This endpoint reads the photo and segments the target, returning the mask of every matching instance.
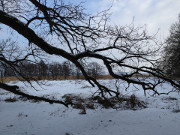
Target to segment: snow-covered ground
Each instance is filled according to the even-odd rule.
[[[39,102],[35,103],[34,102],[18,100],[18,101],[12,103],[3,101],[9,97],[13,98],[17,96],[4,90],[0,90],[0,135],[180,135],[180,113],[177,111],[180,110],[180,94],[176,92],[171,93],[168,95],[155,96],[151,96],[151,92],[147,93],[145,98],[144,93],[141,88],[137,89],[134,87],[130,86],[130,89],[126,91],[120,91],[122,95],[129,96],[134,94],[141,100],[147,103],[147,108],[143,109],[135,110],[121,109],[107,109],[99,107],[94,110],[88,109],[86,110],[87,114],[83,115],[79,114],[80,110],[74,109],[71,107],[67,108],[62,105],[56,104],[51,104],[43,102]],[[39,87],[36,83],[32,84],[37,88],[36,90],[32,88],[27,84],[20,82],[10,82],[10,84],[16,84],[21,86],[21,90],[34,95],[41,95],[62,100],[62,95],[69,94],[74,94],[86,97],[90,96],[93,93],[98,89],[92,88],[88,83],[84,81],[70,80],[65,81],[47,81],[46,86]],[[171,88],[170,84],[166,84],[159,88],[159,90],[166,91],[170,90]],[[112,87],[113,80],[99,80],[103,83]],[[120,83],[121,87],[127,84]]]

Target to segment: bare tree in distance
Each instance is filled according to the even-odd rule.
[[[89,75],[95,78],[96,80],[97,78],[97,76],[102,74],[103,72],[103,67],[99,64],[96,62],[93,62],[89,63],[87,68],[89,69],[87,69],[88,75]]]
[[[63,73],[64,79],[67,79],[68,76],[70,76],[70,71],[71,73],[70,69],[70,65],[68,61],[65,62],[64,61],[62,65],[63,69]]]
[[[48,75],[47,71],[48,69],[48,67],[46,63],[42,60],[39,62],[39,70],[38,68],[39,72],[38,70],[39,76],[40,77],[44,77]]]
[[[49,69],[50,75],[51,76],[55,79],[57,79],[58,76],[62,76],[63,74],[63,69],[62,64],[57,63],[53,63],[49,65]]]
[[[146,30],[143,28],[135,27],[133,23],[126,26],[112,26],[108,24],[108,11],[103,11],[93,16],[86,13],[81,3],[76,5],[63,1],[52,1],[50,2],[46,0],[14,0],[10,1],[6,0],[1,0],[0,7],[0,23],[7,26],[12,30],[16,31],[18,36],[23,36],[28,41],[30,46],[36,46],[47,54],[52,55],[56,55],[62,57],[76,65],[79,69],[87,81],[93,86],[98,88],[98,94],[104,98],[108,95],[116,95],[118,98],[119,91],[110,89],[102,84],[95,78],[89,75],[81,61],[85,61],[88,59],[96,59],[102,62],[110,76],[116,79],[123,80],[129,84],[133,84],[140,85],[144,91],[151,90],[156,94],[166,94],[158,92],[157,86],[166,82],[170,83],[174,88],[179,90],[179,83],[167,77],[162,70],[158,69],[154,64],[156,60],[154,56],[158,53],[159,46],[153,36],[148,36]],[[20,95],[33,99],[34,96],[23,93],[18,86],[11,86],[4,83],[0,83],[0,88],[1,88],[14,93]],[[145,79],[141,77],[138,78],[132,77],[137,74],[141,74],[139,75],[148,74],[157,78],[155,79]],[[128,70],[127,74],[118,74],[116,71],[122,68]],[[47,99],[47,102],[57,102],[66,105],[63,101],[54,101]],[[4,26],[0,26],[3,30]],[[83,63],[87,65],[89,63]]]
[[[2,76],[11,76],[15,75],[17,76],[21,76],[27,79],[26,76],[26,74],[21,71],[22,67],[22,65],[25,65],[26,61],[31,61],[27,59],[32,56],[36,56],[38,54],[34,51],[36,50],[35,48],[31,48],[31,51],[29,51],[29,47],[24,50],[25,49],[20,49],[20,48],[16,42],[11,40],[12,39],[9,39],[5,40],[1,40],[0,43],[0,64],[2,68],[1,69],[3,74],[5,74]]]

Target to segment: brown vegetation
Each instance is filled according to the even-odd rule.
[[[64,76],[59,76],[53,77],[47,76],[39,77],[35,76],[31,78],[35,80],[72,80],[81,79],[85,79],[84,76],[79,76],[77,79],[77,76],[69,76],[65,79]],[[2,82],[18,81],[26,81],[21,77],[10,76],[8,77],[2,77],[0,80]],[[96,79],[112,79],[114,78],[110,75],[98,75]],[[148,75],[135,75],[132,77],[152,77],[154,76]]]
[[[102,107],[108,109],[108,108],[119,109],[117,108],[126,109],[131,109],[133,110],[146,108],[146,103],[142,101],[141,101],[134,95],[129,96],[131,97],[115,97],[115,96],[108,98],[103,98],[99,96],[86,97],[82,97],[79,95],[67,94],[63,96],[64,102],[68,104],[71,104],[72,108],[78,109],[82,110],[80,112],[80,114],[86,114],[86,109],[95,109],[99,107]]]
[[[14,98],[11,97],[9,98],[7,98],[3,101],[8,102],[16,102],[17,101],[16,97],[12,97]]]

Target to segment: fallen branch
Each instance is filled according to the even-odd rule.
[[[38,100],[47,102],[51,104],[56,103],[62,104],[66,106],[67,108],[68,106],[68,104],[67,104],[62,101],[50,99],[42,97],[40,97],[28,94],[23,92],[19,90],[19,87],[15,85],[11,86],[4,83],[1,83],[0,81],[0,88],[4,89],[5,90],[13,93],[17,95],[19,95],[25,97],[29,100]]]

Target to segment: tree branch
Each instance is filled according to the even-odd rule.
[[[7,91],[14,93],[14,94],[22,96],[28,98],[26,99],[34,100],[38,100],[47,102],[51,104],[56,103],[66,105],[64,106],[68,107],[68,104],[67,104],[62,101],[57,100],[49,99],[42,97],[40,97],[28,94],[25,93],[20,91],[18,86],[15,85],[11,86],[0,82],[0,88],[1,88]]]

